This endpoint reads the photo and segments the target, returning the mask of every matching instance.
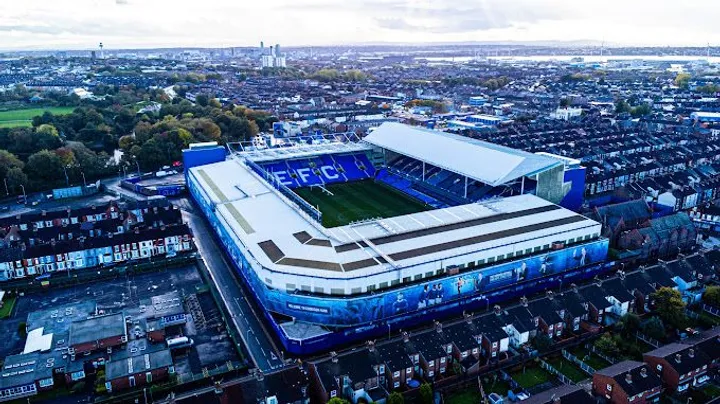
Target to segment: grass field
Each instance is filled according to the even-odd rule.
[[[16,301],[16,297],[10,297],[3,300],[3,306],[0,310],[0,319],[2,319],[6,318],[10,316],[14,307]]]
[[[323,226],[328,227],[333,227],[345,225],[356,221],[379,217],[384,218],[430,210],[430,207],[386,185],[369,180],[349,183],[339,183],[326,186],[331,195],[318,188],[307,188],[295,189],[296,193],[312,205],[319,208],[323,215]]]
[[[557,370],[571,380],[576,383],[589,378],[589,376],[584,372],[575,364],[561,356],[551,357],[545,360]]]
[[[530,367],[529,366],[525,369],[525,373],[521,370],[511,374],[512,378],[523,388],[528,389],[541,384],[548,382],[553,376],[542,368],[536,366]]]
[[[606,361],[598,356],[590,353],[591,352],[580,346],[578,346],[570,350],[570,354],[571,353],[595,370],[600,370],[610,366],[611,364]]]
[[[49,107],[47,108],[33,108],[5,111],[0,111],[0,128],[5,127],[29,127],[32,123],[32,118],[42,115],[45,112],[50,112],[55,115],[63,115],[72,113],[74,109],[73,107]]]
[[[458,392],[447,396],[445,400],[445,404],[477,404],[482,402],[482,398],[479,392],[473,391],[466,391],[462,392]]]
[[[486,394],[494,393],[498,394],[502,396],[506,396],[508,391],[510,389],[510,385],[505,381],[498,378],[494,380],[488,380],[487,382],[483,379],[483,387]]]

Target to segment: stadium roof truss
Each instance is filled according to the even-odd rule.
[[[413,158],[440,168],[492,186],[499,186],[524,177],[538,174],[562,164],[558,160],[544,155],[534,154],[454,134],[393,123],[384,123],[363,140],[371,145]]]
[[[279,138],[258,136],[252,141],[227,144],[228,147],[242,157],[254,162],[259,162],[310,157],[325,154],[366,151],[370,150],[368,146],[360,141],[360,139],[354,132],[344,133],[327,134],[286,138]]]

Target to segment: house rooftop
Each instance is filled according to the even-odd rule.
[[[646,356],[663,358],[681,375],[703,367],[710,364],[711,360],[703,351],[689,345],[677,343],[672,343],[643,354]]]
[[[663,386],[660,378],[643,363],[635,361],[623,361],[601,370],[597,370],[596,374],[611,377],[620,385],[628,396],[632,396]]]
[[[172,366],[173,364],[172,358],[169,348],[164,350],[148,353],[117,360],[112,360],[106,363],[106,380],[110,381],[135,374],[147,372]]]
[[[120,312],[117,313],[88,318],[84,320],[73,322],[70,328],[70,346],[77,345],[93,342],[108,338],[126,335],[126,326],[124,314]]]

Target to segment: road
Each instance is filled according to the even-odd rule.
[[[56,200],[52,199],[47,199],[46,195],[53,193],[50,191],[27,194],[27,204],[18,203],[17,197],[9,197],[0,199],[0,217],[12,216],[26,213],[37,210],[57,210],[70,208],[75,209],[80,207],[84,207],[94,204],[100,205],[115,199],[115,197],[106,193],[99,193],[95,195],[77,198]],[[120,177],[112,177],[100,181],[110,192],[115,193],[121,197],[129,198],[137,200],[144,200],[148,197],[127,190],[120,187]],[[0,181],[0,188],[2,184]]]
[[[280,369],[285,366],[276,347],[264,326],[260,317],[255,312],[246,295],[245,291],[236,278],[233,267],[228,261],[224,253],[211,233],[208,225],[204,218],[193,213],[183,210],[184,219],[192,229],[198,250],[223,301],[230,315],[234,325],[246,346],[247,350],[257,367],[264,372]]]

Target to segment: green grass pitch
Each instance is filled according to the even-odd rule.
[[[64,115],[72,113],[75,107],[48,107],[46,108],[31,108],[6,111],[0,111],[0,128],[24,127],[28,127],[32,126],[32,119],[36,116],[41,116],[45,112],[50,112],[56,115]]]
[[[357,221],[373,218],[385,218],[424,211],[432,209],[423,203],[406,195],[399,191],[384,184],[375,182],[370,179],[356,182],[327,185],[326,189],[334,195],[330,195],[318,187],[294,189],[295,192],[313,206],[319,208],[323,216],[322,224],[327,228],[345,225]]]

